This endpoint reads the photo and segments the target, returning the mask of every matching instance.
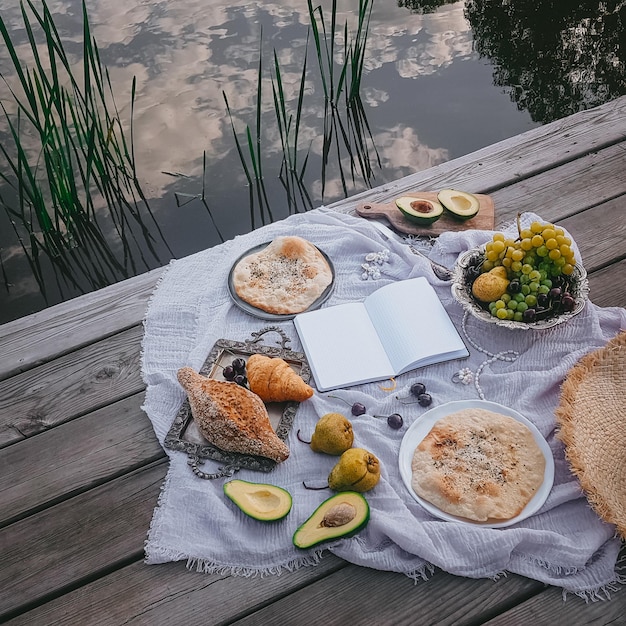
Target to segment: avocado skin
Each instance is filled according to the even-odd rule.
[[[250,517],[259,521],[266,522],[272,522],[282,519],[288,515],[292,506],[292,498],[290,493],[284,489],[267,483],[255,483],[238,479],[235,479],[224,483],[223,490],[226,496],[236,504],[241,511]],[[252,497],[246,501],[246,497],[255,494],[265,494],[266,492],[270,493],[273,497],[277,499],[276,508],[270,511],[264,511],[260,509],[255,510]]]
[[[351,536],[359,532],[368,524],[370,516],[370,510],[368,502],[361,493],[346,491],[334,495],[322,502],[313,513],[295,532],[292,540],[294,545],[300,549],[307,549],[328,541]],[[353,505],[356,510],[356,515],[352,520],[343,526],[327,527],[321,527],[321,522],[325,516],[334,506],[346,502]]]
[[[464,221],[473,218],[479,211],[480,207],[480,203],[477,197],[471,193],[450,189],[443,189],[438,194],[438,199],[448,213],[457,220]],[[455,196],[460,196],[466,199],[471,204],[466,210],[459,210],[454,204],[451,198]]]
[[[421,225],[428,225],[433,223],[440,218],[444,211],[444,207],[437,201],[419,197],[414,197],[404,196],[395,200],[396,206],[409,221]],[[429,207],[428,211],[420,211],[419,207],[423,208]]]

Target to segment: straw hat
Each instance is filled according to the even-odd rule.
[[[570,370],[562,387],[560,402],[555,414],[560,427],[558,436],[566,446],[566,457],[573,471],[580,480],[581,485],[590,503],[601,518],[616,526],[621,538],[626,538],[626,332],[621,332],[604,347],[586,355]]]

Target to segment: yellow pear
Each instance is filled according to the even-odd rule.
[[[371,489],[378,483],[380,476],[380,463],[376,456],[367,450],[360,448],[350,448],[343,453],[337,463],[330,472],[328,479],[328,484],[330,488],[336,491],[348,491],[365,492]]]
[[[477,277],[472,286],[472,293],[476,299],[482,302],[492,302],[497,300],[505,293],[510,282],[507,277],[507,271],[505,267],[501,266],[497,266],[489,271],[482,274]]]
[[[332,455],[339,455],[352,447],[354,436],[351,422],[343,415],[339,413],[327,413],[320,418],[317,423],[310,443],[311,449],[316,452],[320,452]]]

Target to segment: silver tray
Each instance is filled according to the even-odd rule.
[[[237,258],[233,264],[228,276],[228,288],[231,297],[236,306],[245,312],[255,317],[270,321],[279,321],[290,320],[294,318],[297,313],[289,314],[274,314],[253,306],[240,298],[235,291],[233,280],[233,273],[236,266],[242,259],[267,247],[272,242],[265,242],[248,250]],[[325,252],[321,249],[317,248],[324,257],[331,270],[332,278],[331,282],[322,293],[305,311],[315,310],[328,300],[334,288],[335,280],[335,271],[333,263]]]
[[[463,253],[458,259],[453,271],[452,284],[451,288],[453,297],[472,315],[476,318],[486,322],[510,329],[529,330],[541,330],[551,328],[569,320],[581,312],[587,304],[589,293],[589,284],[586,271],[581,264],[577,263],[571,276],[571,287],[570,291],[575,300],[574,308],[570,311],[545,319],[532,322],[521,322],[510,320],[502,320],[491,315],[490,311],[482,307],[472,295],[470,283],[466,280],[466,274],[470,265],[478,259],[484,256],[485,247],[481,246]]]
[[[242,468],[263,472],[270,472],[276,466],[276,462],[268,458],[225,451],[209,443],[199,431],[194,421],[188,399],[184,400],[164,441],[165,447],[186,453],[192,470],[199,478],[210,479],[232,476],[235,472]],[[218,340],[213,347],[199,373],[212,379],[225,380],[222,375],[223,367],[231,363],[234,358],[240,357],[246,359],[256,353],[271,357],[279,357],[286,361],[307,383],[310,379],[311,373],[305,354],[290,350],[286,345],[291,341],[280,328],[272,326],[251,334],[251,339],[241,342],[225,339]],[[270,421],[278,437],[285,441],[292,427],[300,402],[283,402],[281,403],[266,403]],[[261,344],[263,336],[271,332],[277,332],[281,336],[280,345],[274,346]],[[204,472],[200,468],[208,458],[222,464],[216,472]]]

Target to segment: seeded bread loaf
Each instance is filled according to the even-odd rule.
[[[182,387],[186,390],[194,420],[203,436],[212,444],[223,450],[265,457],[281,462],[288,458],[289,450],[285,443],[277,436],[271,425],[267,409],[259,396],[236,383],[216,380],[202,376],[189,367],[184,367],[178,370],[177,377]]]

